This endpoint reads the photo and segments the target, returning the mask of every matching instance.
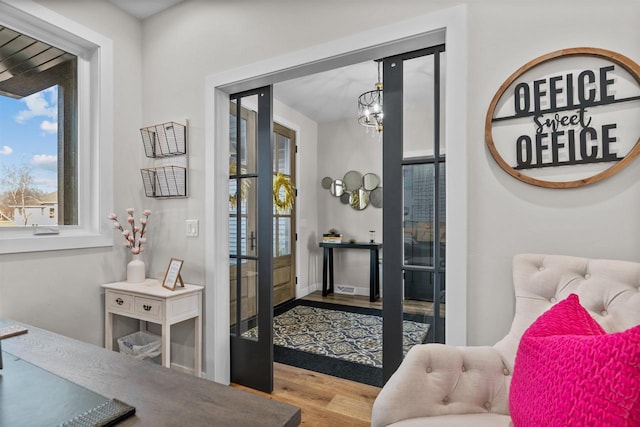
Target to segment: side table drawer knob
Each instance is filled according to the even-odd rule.
[[[105,303],[107,303],[108,307],[115,310],[119,313],[133,313],[133,296],[123,293],[107,291],[105,298]]]
[[[164,310],[164,303],[162,300],[158,300],[150,298],[146,298],[138,296],[135,296],[134,305],[134,313],[143,316],[145,320],[151,320],[149,321],[159,320],[163,320]]]

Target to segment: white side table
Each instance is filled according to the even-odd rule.
[[[153,279],[147,279],[140,283],[117,282],[102,285],[105,290],[105,348],[113,350],[113,315],[119,315],[137,319],[141,321],[156,323],[161,325],[162,343],[162,365],[169,368],[171,363],[170,350],[171,325],[194,318],[194,375],[200,378],[202,361],[202,298],[203,286],[186,284],[184,288],[177,286],[175,292],[162,287],[160,281]]]

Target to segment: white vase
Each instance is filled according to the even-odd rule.
[[[138,255],[134,255],[132,260],[127,265],[127,282],[132,283],[139,283],[144,281],[146,277],[145,270],[145,265],[143,261],[139,259]]]

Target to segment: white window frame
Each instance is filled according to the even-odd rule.
[[[113,44],[111,40],[85,27],[30,0],[0,0],[0,24],[78,56],[78,200],[78,225],[45,228],[56,230],[58,234],[34,234],[35,230],[43,227],[7,227],[0,229],[0,254],[110,246],[114,245],[111,225],[104,219],[113,208]]]

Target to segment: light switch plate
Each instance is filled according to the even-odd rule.
[[[199,220],[196,219],[192,220],[186,220],[186,236],[193,237],[197,237],[199,233],[199,228],[198,221]]]

